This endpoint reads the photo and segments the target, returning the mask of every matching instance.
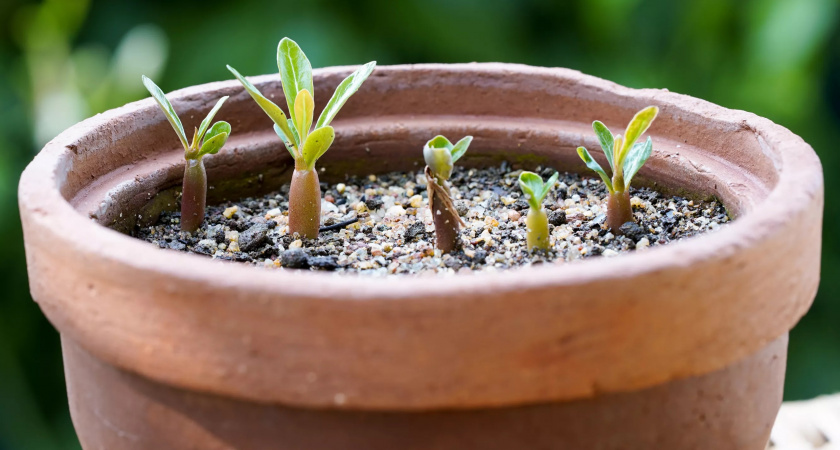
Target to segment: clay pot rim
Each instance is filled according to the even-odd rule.
[[[822,195],[822,168],[811,147],[790,131],[750,113],[729,110],[690,97],[657,90],[633,90],[571,70],[491,63],[378,67],[371,89],[400,90],[426,76],[448,86],[481,81],[503,94],[528,90],[569,99],[583,91],[592,111],[644,103],[659,105],[664,116],[672,116],[670,142],[674,143],[674,124],[684,119],[705,131],[749,138],[749,155],[758,159],[756,171],[741,170],[745,161],[725,161],[726,180],[754,184],[733,198],[749,200],[741,217],[718,232],[616,258],[597,258],[570,265],[533,267],[446,277],[371,277],[259,269],[240,264],[219,264],[206,257],[166,251],[101,226],[80,214],[60,192],[74,161],[76,143],[87,134],[107,143],[121,117],[147,126],[166,123],[162,116],[150,117],[157,106],[147,98],[76,124],[49,143],[22,174],[19,198],[33,296],[61,333],[107,362],[169,385],[259,402],[318,407],[393,410],[472,408],[566,400],[637,389],[716,370],[752,353],[789,330],[807,310],[818,282]],[[169,95],[185,103],[206,103],[205,92],[239,87],[234,80],[187,88]],[[389,116],[351,118],[346,126],[364,134],[372,123],[388,122]],[[334,83],[352,68],[316,69],[314,77]],[[314,372],[322,375],[310,390],[297,389]],[[809,239],[793,243],[785,237],[796,232]],[[424,131],[445,121],[432,119],[419,127]],[[229,370],[247,362],[251,370],[238,374]],[[254,354],[249,344],[259,342],[263,353]],[[723,278],[724,283],[712,283],[698,276]],[[255,77],[257,86],[277,76]],[[507,81],[513,75],[522,85]]]
[[[546,285],[560,286],[607,280],[616,276],[632,277],[678,265],[689,266],[699,261],[736,253],[761,241],[781,228],[787,217],[798,215],[810,199],[822,189],[821,165],[809,145],[788,130],[752,113],[731,110],[683,95],[655,89],[632,89],[569,69],[495,63],[470,63],[466,64],[430,64],[378,66],[376,71],[388,71],[441,68],[468,71],[500,70],[524,74],[543,73],[562,76],[572,74],[583,79],[583,83],[615,91],[616,96],[648,99],[666,114],[687,100],[713,123],[722,112],[739,118],[748,127],[770,138],[779,138],[786,145],[775,154],[779,170],[779,178],[765,199],[718,231],[614,258],[594,258],[563,265],[542,265],[443,277],[432,275],[370,277],[305,271],[269,271],[237,263],[227,264],[199,255],[168,252],[95,223],[82,215],[61,195],[56,170],[69,145],[90,130],[106,125],[116,117],[157,107],[150,97],[95,116],[71,127],[49,142],[22,174],[19,191],[20,208],[37,212],[36,217],[63,224],[66,238],[78,242],[80,252],[95,250],[105,258],[138,270],[157,270],[182,278],[215,285],[221,277],[248,281],[240,283],[252,290],[273,289],[282,285],[286,294],[318,297],[322,291],[319,284],[326,279],[344,293],[347,300],[376,297],[422,297],[452,290],[494,290],[502,286],[532,287]],[[239,86],[234,79],[189,87],[168,93],[169,99],[185,99],[203,92]],[[345,73],[355,66],[338,66],[314,70],[315,76],[331,72]],[[277,80],[278,74],[251,77],[256,84]],[[440,282],[427,283],[431,276]],[[131,251],[113,251],[116,247]]]

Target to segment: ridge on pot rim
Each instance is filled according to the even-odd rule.
[[[574,147],[596,144],[588,126],[593,119],[620,124],[642,106],[657,105],[662,112],[651,132],[658,145],[639,177],[720,197],[739,218],[716,233],[625,257],[444,278],[370,278],[256,269],[158,249],[95,223],[89,214],[122,214],[121,207],[147,199],[181,170],[165,121],[149,98],[96,116],[69,129],[48,144],[23,173],[19,193],[32,295],[59,331],[107,362],[165,383],[250,400],[309,406],[367,409],[420,409],[492,406],[589,397],[601,392],[627,391],[716,370],[755,351],[789,330],[811,305],[818,281],[823,189],[820,163],[810,146],[784,128],[749,113],[728,110],[694,98],[657,90],[634,90],[570,70],[491,63],[378,67],[333,123],[337,136],[329,161],[360,160],[370,170],[406,166],[430,135],[451,133],[475,135],[470,157],[528,154],[556,163],[557,168],[583,169]],[[225,150],[206,159],[211,180],[272,162],[282,166],[288,155],[268,131],[267,120],[234,80],[187,88],[169,96],[185,118],[222,95],[232,96],[219,115],[231,121],[233,136]],[[314,70],[317,90],[331,90],[352,69],[342,67]],[[266,95],[283,96],[276,75],[253,79]]]

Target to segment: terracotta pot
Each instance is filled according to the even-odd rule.
[[[662,189],[720,198],[738,219],[718,232],[622,257],[464,276],[371,278],[310,272],[268,270],[155,248],[118,232],[171,206],[183,172],[182,152],[168,123],[150,99],[101,114],[71,128],[49,143],[23,174],[19,191],[32,296],[62,335],[71,410],[79,437],[85,449],[543,449],[763,449],[782,397],[787,333],[810,306],[818,283],[823,192],[821,166],[812,149],[797,136],[767,120],[666,91],[629,89],[570,70],[494,64],[379,67],[338,116],[336,142],[320,163],[322,181],[342,179],[346,173],[364,174],[421,167],[423,143],[435,134],[476,136],[463,165],[551,163],[557,169],[583,171],[575,146],[598,147],[589,125],[594,118],[620,129],[638,108],[657,104],[662,111],[652,129],[656,151],[637,179]],[[271,190],[288,181],[294,166],[263,114],[236,81],[187,88],[170,96],[189,130],[220,95],[232,96],[218,116],[234,125],[233,138],[221,153],[206,158],[211,202]],[[321,106],[350,68],[316,70],[316,102]],[[283,104],[278,76],[255,78],[263,92]]]

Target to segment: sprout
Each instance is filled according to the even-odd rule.
[[[544,183],[540,176],[532,172],[525,171],[520,174],[519,181],[520,188],[526,194],[526,198],[530,208],[526,220],[526,232],[527,246],[529,250],[538,249],[545,250],[549,250],[549,243],[548,220],[546,211],[542,206],[543,201],[555,184],[559,176],[557,172],[549,178],[548,182]]]
[[[629,193],[630,184],[633,177],[650,157],[652,150],[652,141],[650,137],[643,143],[636,143],[637,139],[648,129],[658,113],[658,107],[650,106],[638,112],[628,124],[624,137],[620,135],[614,136],[604,124],[599,121],[593,122],[593,128],[599,140],[612,172],[612,179],[607,174],[584,147],[578,147],[577,152],[588,167],[600,175],[609,192],[607,207],[607,225],[615,233],[620,233],[620,227],[627,222],[634,222]]]
[[[291,39],[283,38],[278,45],[277,60],[283,89],[289,111],[289,119],[281,108],[261,94],[259,90],[229,65],[227,67],[240,82],[255,101],[274,122],[274,129],[296,162],[289,193],[289,233],[297,233],[303,237],[313,239],[318,237],[320,222],[321,196],[320,185],[315,163],[330,147],[335,137],[334,129],[329,125],[343,105],[359,88],[372,72],[376,63],[369,62],[344,79],[338,86],[312,129],[314,106],[314,90],[311,64],[299,46]]]
[[[210,126],[215,115],[228,97],[222,97],[208,114],[195,131],[192,140],[188,142],[181,122],[173,107],[159,87],[149,78],[142,76],[143,83],[156,101],[178,136],[185,150],[185,158],[186,162],[182,188],[181,213],[180,229],[187,232],[193,232],[199,228],[204,220],[206,203],[207,179],[202,156],[209,154],[216,154],[223,147],[231,132],[230,123],[219,121]]]
[[[464,137],[454,145],[445,137],[439,135],[427,142],[423,150],[424,158],[427,165],[425,169],[429,205],[433,215],[436,237],[436,246],[444,253],[450,252],[458,247],[458,232],[464,224],[453,204],[447,181],[450,177],[453,169],[453,164],[465,154],[473,138],[469,136]]]

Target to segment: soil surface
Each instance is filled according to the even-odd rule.
[[[320,270],[374,274],[450,273],[483,270],[496,270],[535,264],[559,264],[592,257],[613,257],[628,251],[639,251],[717,229],[730,220],[724,207],[717,201],[702,202],[664,195],[646,188],[630,190],[636,224],[624,224],[622,237],[605,228],[606,188],[601,180],[564,172],[544,202],[549,218],[551,250],[547,252],[528,252],[526,245],[525,215],[529,209],[517,182],[520,172],[503,165],[485,169],[456,169],[450,181],[453,200],[466,225],[461,232],[462,249],[443,256],[434,246],[434,228],[427,202],[425,178],[420,170],[414,173],[396,172],[363,178],[353,177],[333,186],[323,183],[322,226],[319,238],[311,241],[288,235],[288,187],[260,198],[247,198],[237,202],[208,206],[206,219],[201,229],[191,234],[179,231],[179,213],[163,213],[155,226],[135,230],[135,236],[163,248],[200,254],[217,259],[237,261],[272,268]],[[549,168],[536,168],[545,179],[555,172]]]

